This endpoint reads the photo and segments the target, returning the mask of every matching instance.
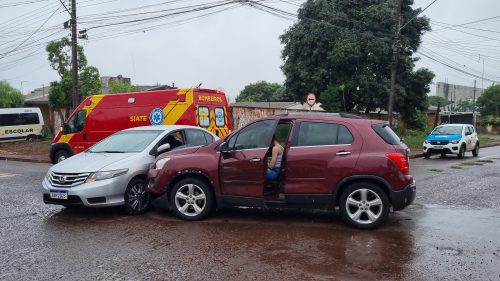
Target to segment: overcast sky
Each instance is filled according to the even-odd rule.
[[[115,76],[120,74],[131,78],[134,85],[174,84],[179,87],[193,87],[201,83],[207,88],[223,89],[233,100],[246,84],[261,80],[283,83],[284,77],[280,68],[282,64],[279,36],[294,22],[247,6],[234,6],[228,5],[191,14],[182,15],[152,22],[136,22],[132,24],[90,29],[87,33],[90,40],[79,40],[84,47],[89,64],[98,67],[102,76]],[[484,59],[485,77],[500,82],[500,31],[500,17],[468,25],[440,30],[443,26],[456,25],[498,16],[500,12],[500,0],[438,0],[423,13],[431,18],[434,31],[425,35],[421,51],[439,62],[423,56],[417,66],[430,68],[437,75],[434,82],[443,81],[472,86],[475,78],[481,87],[481,79],[472,77],[460,71],[482,76]],[[0,80],[6,80],[15,87],[27,92],[58,79],[57,73],[50,68],[44,48],[47,41],[67,35],[70,31],[62,29],[62,22],[68,19],[68,15],[57,0],[0,0]],[[159,11],[191,5],[220,2],[193,0],[181,1],[141,0],[77,0],[79,24],[79,30],[107,24],[139,19],[173,12],[169,11],[148,14],[130,15],[144,12]],[[270,6],[295,13],[303,0],[268,0]],[[434,0],[415,0],[415,7],[425,7]],[[128,10],[146,5],[151,7],[138,10]],[[118,10],[127,10],[118,14],[109,14]],[[460,70],[443,66],[443,62]],[[484,80],[485,87],[492,83]],[[159,28],[151,30],[152,25]]]

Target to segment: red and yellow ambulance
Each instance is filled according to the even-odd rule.
[[[116,94],[96,95],[87,97],[74,111],[63,125],[62,129],[55,137],[51,148],[50,155],[52,162],[56,163],[85,150],[97,142],[118,131],[132,127],[152,125],[191,125],[205,128],[222,138],[231,132],[231,123],[228,104],[225,94],[218,90],[187,88]]]

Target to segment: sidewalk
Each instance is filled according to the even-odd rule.
[[[9,161],[20,161],[24,162],[45,163],[50,163],[49,153],[50,151],[51,140],[35,140],[33,141],[24,141],[10,142],[0,143],[0,160]]]

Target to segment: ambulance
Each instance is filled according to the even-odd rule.
[[[55,137],[51,146],[50,155],[52,163],[57,163],[85,150],[99,141],[116,132],[132,127],[152,125],[189,125],[202,127],[210,131],[219,137],[223,137],[231,132],[231,123],[228,104],[225,94],[217,90],[193,88],[174,89],[116,94],[95,95],[86,97],[84,101],[74,110]]]
[[[0,142],[20,140],[28,140],[38,138],[40,138],[42,134],[42,130],[44,123],[40,108],[5,108],[0,110]]]

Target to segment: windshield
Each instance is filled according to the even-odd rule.
[[[123,153],[140,152],[144,150],[148,145],[162,133],[162,131],[153,130],[151,131],[126,131],[117,133],[112,135],[93,146],[86,152],[95,153]]]
[[[440,127],[435,128],[431,134],[438,135],[461,135],[462,133],[462,126],[438,126]]]

